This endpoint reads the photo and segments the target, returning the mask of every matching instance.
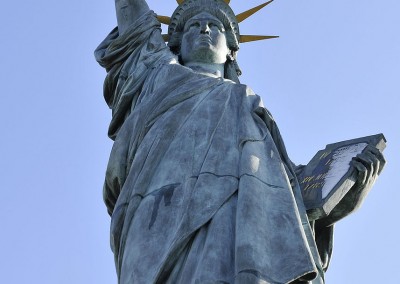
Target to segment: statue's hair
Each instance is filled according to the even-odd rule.
[[[175,10],[172,16],[168,31],[169,37],[168,45],[172,52],[179,55],[185,24],[190,18],[203,12],[206,12],[214,16],[220,20],[224,27],[227,41],[227,45],[231,52],[231,53],[227,60],[225,68],[228,71],[225,77],[238,82],[238,77],[241,73],[241,72],[236,61],[236,55],[239,48],[239,41],[240,37],[239,28],[236,17],[230,6],[221,0],[186,0]],[[232,67],[236,70],[236,75],[231,72]],[[233,76],[236,78],[229,78]],[[233,66],[227,66],[228,64]]]

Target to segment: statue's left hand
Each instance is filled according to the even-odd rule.
[[[382,153],[370,144],[362,153],[353,158],[351,162],[351,166],[356,173],[356,180],[354,186],[349,191],[331,212],[328,216],[317,221],[320,225],[329,226],[350,214],[359,208],[381,172],[385,165],[386,161]]]
[[[353,189],[355,186],[358,190],[364,188],[371,188],[372,186],[383,169],[386,161],[383,155],[379,150],[369,144],[366,149],[360,154],[355,157],[351,162],[353,166],[357,172],[357,179]]]

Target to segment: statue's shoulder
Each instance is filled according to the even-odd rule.
[[[240,83],[234,83],[234,86],[232,86],[250,101],[261,101],[261,97],[255,93],[251,87],[249,85]]]

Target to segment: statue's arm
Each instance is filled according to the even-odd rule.
[[[119,33],[120,35],[124,34],[133,23],[144,14],[149,11],[148,3],[144,0],[115,0],[115,5],[118,27]]]

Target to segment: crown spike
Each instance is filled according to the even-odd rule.
[[[244,43],[249,42],[263,40],[275,38],[277,38],[280,36],[269,36],[251,35],[241,35],[240,38],[240,43]]]
[[[230,4],[230,0],[224,0],[225,3],[229,5]]]
[[[274,1],[272,0],[269,1],[264,3],[251,9],[237,15],[236,16],[238,23],[242,22],[243,21],[257,12],[272,2]]]
[[[169,25],[171,21],[171,18],[167,16],[165,16],[157,15],[157,18],[162,24]]]

